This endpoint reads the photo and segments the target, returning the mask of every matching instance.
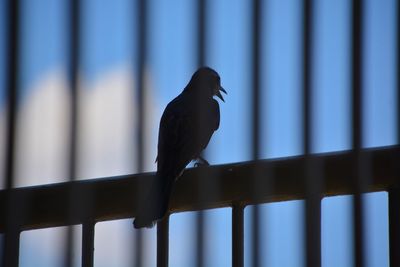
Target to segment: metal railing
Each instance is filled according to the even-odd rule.
[[[298,199],[306,199],[305,218],[305,227],[306,266],[321,266],[321,201],[324,196],[351,194],[355,195],[353,203],[355,267],[365,267],[365,249],[362,192],[389,191],[389,210],[390,266],[400,266],[400,215],[399,168],[400,150],[398,146],[375,149],[362,150],[362,105],[363,1],[355,0],[348,3],[352,5],[351,37],[352,47],[349,63],[351,67],[352,109],[352,151],[327,154],[311,154],[312,129],[311,122],[312,77],[313,33],[313,0],[303,1],[303,128],[303,156],[271,160],[260,160],[260,123],[263,119],[260,110],[260,92],[262,41],[262,27],[260,11],[265,1],[253,0],[252,5],[251,41],[252,89],[251,107],[252,133],[251,144],[253,161],[194,169],[188,169],[178,182],[171,202],[170,213],[232,206],[232,266],[244,266],[244,231],[243,209],[248,205]],[[137,207],[136,196],[148,187],[154,177],[153,173],[131,175],[84,181],[75,181],[77,155],[76,151],[77,141],[78,109],[77,78],[80,54],[80,0],[70,0],[70,49],[69,76],[71,92],[71,123],[69,161],[69,182],[24,188],[13,188],[19,80],[19,36],[20,8],[18,0],[8,0],[7,56],[7,122],[5,164],[5,189],[0,192],[0,232],[4,233],[2,266],[18,266],[19,252],[19,238],[21,231],[66,225],[82,224],[82,266],[93,266],[94,224],[101,221],[135,217]],[[147,1],[138,0],[136,25],[138,29],[137,74],[138,101],[137,110],[138,118],[137,163],[140,172],[143,167],[144,149],[144,96],[146,92],[144,82],[144,66],[147,59]],[[198,45],[197,65],[206,64],[206,41],[207,1],[199,0],[195,17],[198,28],[195,32]],[[158,225],[158,266],[168,266],[168,218]],[[252,228],[253,246],[252,257],[254,266],[260,266],[260,254],[258,250],[259,216],[255,208]],[[398,93],[397,112],[397,143],[400,143],[400,93]],[[67,267],[71,262],[72,235],[70,232],[65,259]],[[397,4],[397,52],[400,45],[400,4]],[[205,194],[197,189],[208,184],[218,185],[212,194]],[[400,86],[400,51],[397,55],[397,90]],[[202,234],[198,238],[198,262],[202,259]],[[141,255],[141,234],[138,235],[136,254]],[[198,218],[198,233],[202,232],[202,219],[201,214]],[[139,256],[136,265],[142,265]]]
[[[318,199],[329,196],[354,194],[354,186],[351,173],[357,169],[357,152],[353,150],[335,153],[291,157],[271,160],[262,160],[188,169],[178,181],[171,200],[169,214],[186,211],[195,211],[214,208],[232,207],[232,266],[243,266],[244,230],[243,209],[249,205],[282,201],[307,199],[307,161],[322,163],[320,170],[323,179],[324,187]],[[67,182],[56,184],[10,189],[0,191],[0,232],[5,233],[8,221],[12,221],[17,230],[13,236],[17,242],[21,231],[51,227],[82,224],[82,266],[93,266],[94,227],[97,222],[135,217],[139,205],[131,197],[148,188],[155,177],[153,172],[131,175]],[[399,176],[400,170],[400,146],[362,150],[358,156],[369,158],[371,174],[368,184],[361,193],[384,191],[390,192],[389,206],[390,244],[391,266],[397,266],[398,261],[400,223],[398,225],[400,206]],[[158,244],[158,266],[168,266],[168,238]],[[220,191],[215,194],[201,194],[198,190],[200,184],[216,183]],[[168,237],[168,218],[162,223],[164,232],[158,231],[158,243],[162,236]],[[7,199],[13,199],[13,218],[7,217]],[[269,188],[259,188],[256,195],[254,185],[267,182],[273,185],[273,191]],[[18,262],[18,246],[14,246],[12,252],[4,257],[17,257],[9,262]],[[254,169],[258,169],[257,175],[252,175]],[[68,201],[72,194],[75,201]],[[317,251],[311,253],[321,253]]]

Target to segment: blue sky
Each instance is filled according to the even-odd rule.
[[[264,2],[263,16],[262,91],[262,158],[274,158],[301,154],[302,141],[301,88],[301,30],[302,12],[299,0],[271,0]],[[225,103],[221,104],[221,127],[214,135],[207,151],[208,160],[214,164],[250,160],[250,129],[251,72],[250,57],[251,39],[250,30],[251,17],[250,1],[240,0],[210,1],[208,22],[206,63],[217,70],[228,93]],[[312,145],[314,153],[350,149],[350,63],[349,23],[352,18],[348,0],[322,1],[316,1],[315,10],[314,76],[311,84],[315,87],[313,123],[314,140]],[[150,77],[155,116],[159,118],[165,105],[183,89],[196,67],[195,1],[177,0],[150,0],[149,6],[148,60],[145,67]],[[395,82],[395,0],[365,0],[365,50],[364,147],[395,144],[396,99]],[[96,81],[109,72],[124,66],[134,73],[135,47],[134,6],[130,0],[83,0],[81,75],[88,81]],[[67,1],[38,0],[34,1],[22,0],[21,95],[22,104],[29,100],[33,84],[56,68],[65,72],[68,58]],[[303,266],[302,201],[262,205],[262,235],[267,241],[261,243],[264,253],[263,262],[269,266]],[[322,205],[322,226],[323,266],[352,266],[351,224],[351,196],[324,199]],[[368,266],[388,266],[387,207],[387,196],[384,192],[366,196],[367,214]],[[207,266],[230,266],[230,209],[207,211]],[[190,266],[194,249],[192,228],[193,213],[184,213],[171,216],[171,266]],[[0,42],[0,85],[4,80],[5,42]],[[0,1],[0,20],[4,19],[5,1]],[[0,23],[0,35],[5,34],[5,23]],[[249,226],[250,212],[246,208],[246,222]],[[248,265],[248,250],[246,246],[246,262]]]

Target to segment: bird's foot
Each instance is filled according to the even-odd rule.
[[[210,165],[207,160],[206,160],[203,158],[199,156],[197,159],[197,161],[194,165],[194,167],[201,167],[208,166]]]

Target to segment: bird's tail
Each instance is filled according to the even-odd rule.
[[[142,202],[138,214],[135,218],[133,224],[135,228],[144,228],[142,227],[150,228],[154,226],[156,222],[163,218],[167,212],[174,179],[168,179],[168,177],[162,177],[158,174],[149,192]]]

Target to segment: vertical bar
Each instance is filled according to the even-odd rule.
[[[198,67],[204,66],[205,62],[206,48],[206,18],[207,0],[198,0],[197,3],[197,21],[198,19],[197,26],[197,40],[198,44],[197,49],[197,63]]]
[[[91,221],[89,222],[85,222],[82,226],[82,266],[87,267],[93,267],[94,259],[94,241],[95,227],[95,223]]]
[[[261,0],[253,0],[252,5],[252,42],[252,75],[252,122],[252,158],[255,160],[260,158],[260,46],[261,24]],[[259,237],[260,229],[259,207],[255,205],[253,210],[252,223],[252,241],[253,245],[252,254],[252,260],[253,266],[260,266],[260,255],[259,251],[260,241]],[[254,193],[258,196],[258,191],[257,189],[259,185],[255,184],[254,187]],[[257,171],[255,171],[255,176],[259,175]]]
[[[138,136],[136,146],[137,144],[137,156],[138,172],[142,172],[144,169],[145,149],[144,145],[145,132],[144,134],[145,124],[145,98],[146,94],[145,89],[145,64],[147,52],[147,32],[146,34],[147,26],[147,5],[145,0],[139,0],[138,3],[139,7],[138,8],[138,35],[138,63],[138,99],[137,103],[138,107],[137,111],[138,113]]]
[[[199,211],[195,214],[197,214],[196,221],[196,265],[197,267],[201,267],[205,266],[204,263],[204,235],[205,227],[204,222],[205,216],[203,211]]]
[[[244,265],[244,211],[243,206],[236,204],[233,205],[232,214],[232,266],[235,267],[243,267]]]
[[[400,211],[400,191],[397,187],[389,190],[388,194],[389,210],[389,236],[390,258],[390,266],[392,267],[396,266],[400,266]]]
[[[252,239],[253,247],[251,256],[252,258],[252,266],[256,267],[261,265],[260,264],[260,256],[259,249],[260,243],[259,234],[260,230],[259,217],[259,208],[257,205],[253,206],[252,221],[252,230],[251,228],[252,234]]]
[[[70,144],[68,154],[69,159],[68,174],[69,180],[72,181],[76,179],[77,161],[78,163],[77,156],[78,156],[77,149],[78,144],[77,135],[78,137],[77,130],[79,115],[78,81],[78,74],[80,51],[80,2],[77,0],[71,0],[69,8],[69,19],[70,33],[69,40],[70,58],[68,74],[69,75],[70,91],[70,109],[69,142]],[[70,225],[67,229],[66,248],[64,258],[64,266],[68,267],[72,266],[72,262],[74,257],[73,253],[74,251],[73,247],[74,241],[74,233],[73,229]],[[70,192],[69,200],[70,204],[69,216],[72,216],[73,212],[72,207],[74,201],[80,201],[75,199],[76,197],[73,192]]]
[[[8,0],[8,24],[7,35],[8,47],[7,45],[8,52],[6,73],[7,101],[7,115],[6,152],[5,159],[6,157],[5,170],[5,188],[8,189],[12,188],[14,184],[13,177],[14,179],[14,166],[16,135],[18,97],[19,75],[19,38],[20,32],[19,25],[20,21],[19,17],[20,7],[19,0]]]
[[[197,3],[197,50],[197,64],[199,68],[205,65],[206,49],[206,25],[207,17],[206,19],[207,0],[198,0]],[[198,211],[196,214],[196,267],[204,267],[204,245],[205,219],[205,215],[203,211]],[[202,193],[202,188],[199,189],[200,198]]]
[[[70,3],[70,60],[69,71],[70,91],[71,97],[70,110],[71,114],[70,125],[69,168],[69,177],[71,181],[76,179],[77,147],[77,130],[79,109],[78,96],[78,74],[80,51],[79,52],[80,34],[80,11],[79,0],[71,0]]]
[[[261,11],[261,4],[260,0],[253,0],[252,19],[253,17],[252,25],[253,29],[252,50],[252,61],[253,65],[252,80],[252,87],[253,91],[252,100],[252,117],[253,121],[252,128],[252,155],[253,159],[258,159],[260,156],[259,142],[260,138],[260,74],[260,39],[261,19],[260,15]]]
[[[20,34],[20,4],[19,0],[9,0],[7,4],[8,10],[7,39],[7,54],[6,81],[7,93],[6,97],[7,103],[7,124],[5,156],[5,189],[10,190],[14,185],[14,165],[16,138],[17,113],[18,103],[19,71],[19,56],[20,44],[19,40]],[[20,233],[18,228],[17,215],[15,208],[16,204],[18,204],[9,192],[7,196],[7,208],[6,212],[7,216],[6,232],[4,237],[2,249],[3,249],[3,258],[1,261],[2,266],[11,267],[17,267],[19,259],[19,239]]]
[[[364,218],[362,194],[364,187],[363,177],[360,175],[363,167],[362,160],[360,156],[360,152],[362,145],[363,138],[362,133],[362,101],[363,97],[362,92],[362,70],[363,62],[362,58],[363,54],[362,36],[363,30],[363,0],[353,0],[352,13],[352,95],[352,143],[356,159],[356,166],[354,166],[354,171],[353,180],[355,191],[353,205],[354,215],[353,213],[354,239],[354,252],[355,250],[354,265],[357,267],[361,267],[365,266],[364,251],[365,242],[363,233],[364,233]]]
[[[306,219],[305,223],[306,243],[306,266],[321,266],[321,196],[320,192],[321,186],[321,181],[318,180],[319,176],[316,174],[320,173],[318,166],[315,166],[320,164],[311,158],[306,158],[306,166],[305,166],[308,177],[307,185],[307,191],[305,211]],[[312,181],[316,181],[314,185],[312,185]]]
[[[306,185],[305,222],[305,233],[306,261],[305,266],[316,267],[321,266],[321,199],[320,197],[321,189],[319,173],[316,172],[316,162],[310,159],[312,135],[312,75],[313,51],[313,0],[303,0],[303,69],[304,73],[303,82],[303,149],[306,161],[305,166],[306,178],[307,176]]]
[[[136,146],[137,170],[139,172],[143,172],[144,168],[145,150],[145,114],[145,101],[146,97],[145,86],[145,63],[147,55],[147,0],[138,0],[137,3],[137,36],[138,43],[137,48],[137,74],[138,72],[137,81],[137,103],[136,101],[137,109],[137,134]],[[139,267],[143,266],[143,261],[144,251],[143,246],[144,238],[142,229],[137,229],[135,237],[135,266]],[[136,200],[142,199],[142,196],[137,196]]]
[[[311,108],[311,88],[312,56],[312,22],[312,17],[313,13],[312,11],[313,5],[312,0],[304,0],[303,3],[303,73],[304,77],[303,78],[303,123],[303,146],[304,154],[309,155],[311,148]]]
[[[167,216],[157,223],[157,267],[167,267],[168,265],[169,249],[169,217],[167,214]]]
[[[397,12],[396,16],[397,20],[396,27],[397,31],[396,36],[396,49],[397,47],[396,54],[397,52],[396,68],[397,76],[396,74],[397,80],[396,78],[397,96],[397,143],[400,144],[400,2],[396,0]]]
[[[362,29],[363,13],[362,0],[353,0],[353,5],[352,12],[353,10],[352,21],[352,88],[352,121],[353,125],[352,136],[352,141],[353,149],[357,150],[361,149],[362,143],[362,119],[361,115],[362,109],[362,65],[363,63],[362,58],[363,54],[362,35]]]
[[[2,266],[7,267],[18,267],[19,265],[19,254],[20,238],[20,234],[19,230],[13,227],[12,229],[6,229],[8,230],[5,235],[4,237],[4,241],[5,243],[3,255]]]
[[[388,191],[389,217],[389,236],[390,258],[390,267],[400,266],[400,190],[397,184],[396,186]],[[397,74],[396,86],[397,92],[397,143],[400,144],[400,25],[400,3],[397,1],[397,15],[397,32],[396,36],[397,56],[396,68]]]

